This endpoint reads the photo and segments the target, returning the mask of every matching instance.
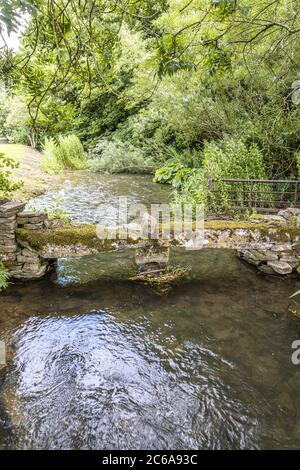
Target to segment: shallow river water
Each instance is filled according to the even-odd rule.
[[[7,365],[0,367],[0,449],[189,449],[300,448],[300,367],[292,364],[292,342],[300,338],[300,321],[288,313],[289,297],[297,288],[297,280],[263,276],[236,258],[234,253],[221,250],[194,252],[172,251],[172,262],[191,266],[190,279],[172,290],[168,296],[159,296],[150,288],[125,280],[134,268],[134,252],[105,254],[94,257],[60,261],[56,275],[37,282],[13,284],[0,298],[0,340],[5,341],[7,349]],[[80,212],[80,198],[73,185],[78,211],[71,204],[75,219]]]

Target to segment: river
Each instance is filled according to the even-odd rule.
[[[183,252],[177,249],[171,255],[173,263],[191,266],[190,279],[176,287],[166,296],[160,296],[149,287],[128,281],[128,272],[134,269],[134,252],[107,254],[73,260],[61,260],[56,273],[40,281],[11,285],[0,298],[0,340],[5,341],[7,349],[7,365],[0,367],[0,449],[209,449],[300,448],[300,366],[292,365],[292,342],[300,338],[300,321],[288,313],[289,297],[297,288],[297,279],[264,276],[242,262],[231,251],[207,250],[196,252]],[[166,188],[153,185],[148,177],[130,176],[103,176],[82,173],[70,177],[51,193],[42,196],[30,203],[40,209],[56,197],[76,222],[96,222],[96,201],[110,202],[113,206],[118,195],[128,195],[135,202],[166,202],[170,194]]]

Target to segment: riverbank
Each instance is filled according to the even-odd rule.
[[[38,151],[27,146],[19,144],[8,144],[2,143],[0,146],[0,153],[2,152],[7,156],[12,158],[15,162],[19,163],[19,167],[12,170],[12,179],[17,182],[22,182],[23,184],[21,188],[13,194],[12,198],[15,200],[20,200],[27,201],[33,197],[41,195],[52,188],[60,179],[59,175],[51,176],[46,173],[42,168],[42,154]]]

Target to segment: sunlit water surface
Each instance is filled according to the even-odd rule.
[[[7,365],[0,368],[0,449],[189,449],[300,448],[300,367],[291,363],[291,343],[300,337],[300,321],[288,314],[289,297],[297,288],[297,280],[263,276],[239,261],[232,252],[213,250],[198,252],[172,251],[171,262],[192,266],[191,274],[186,282],[174,288],[167,297],[159,295],[149,288],[127,280],[129,273],[134,271],[134,254],[130,249],[126,254],[117,253],[60,262],[56,277],[28,283],[12,285],[0,298],[0,339],[7,344]]]

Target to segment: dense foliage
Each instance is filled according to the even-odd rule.
[[[218,143],[212,142],[206,142],[204,146],[202,160],[202,168],[197,170],[191,170],[187,178],[187,169],[184,170],[184,177],[176,174],[174,180],[179,177],[181,180],[181,190],[176,198],[177,202],[184,203],[192,203],[206,204],[213,212],[223,212],[229,210],[232,204],[231,193],[227,190],[232,189],[230,185],[222,180],[226,178],[259,179],[266,179],[266,173],[262,154],[255,143],[248,147],[240,140],[230,138],[226,138]],[[234,193],[234,204],[238,206],[245,206],[249,194],[243,192],[243,185],[240,189],[236,184],[237,192]],[[270,200],[271,196],[267,187],[261,186],[257,187],[253,184],[253,191],[258,190]],[[218,192],[209,192],[209,181],[213,179],[214,186],[218,188]]]
[[[20,183],[14,182],[11,179],[11,169],[17,168],[18,164],[14,162],[14,160],[0,152],[0,199],[6,197],[20,187]]]
[[[79,170],[87,167],[86,156],[83,147],[79,139],[76,135],[68,135],[66,136],[59,136],[58,139],[51,138],[46,138],[43,147],[43,159],[42,164],[45,170],[49,173],[56,173],[64,169]]]
[[[271,177],[290,178],[298,176],[298,157],[300,146],[299,72],[300,68],[300,0],[133,0],[116,2],[112,0],[80,0],[26,1],[9,0],[0,4],[0,21],[12,30],[17,29],[25,10],[28,20],[22,35],[20,49],[16,54],[4,46],[0,51],[0,67],[6,92],[4,101],[15,102],[15,106],[0,105],[0,132],[13,140],[24,141],[40,146],[47,136],[46,146],[53,147],[57,135],[74,133],[80,138],[89,154],[91,167],[97,171],[136,172],[152,171],[168,162],[156,175],[156,182],[173,182],[174,186],[181,189],[183,198],[202,199],[205,192],[205,175],[209,172],[214,177]]]

